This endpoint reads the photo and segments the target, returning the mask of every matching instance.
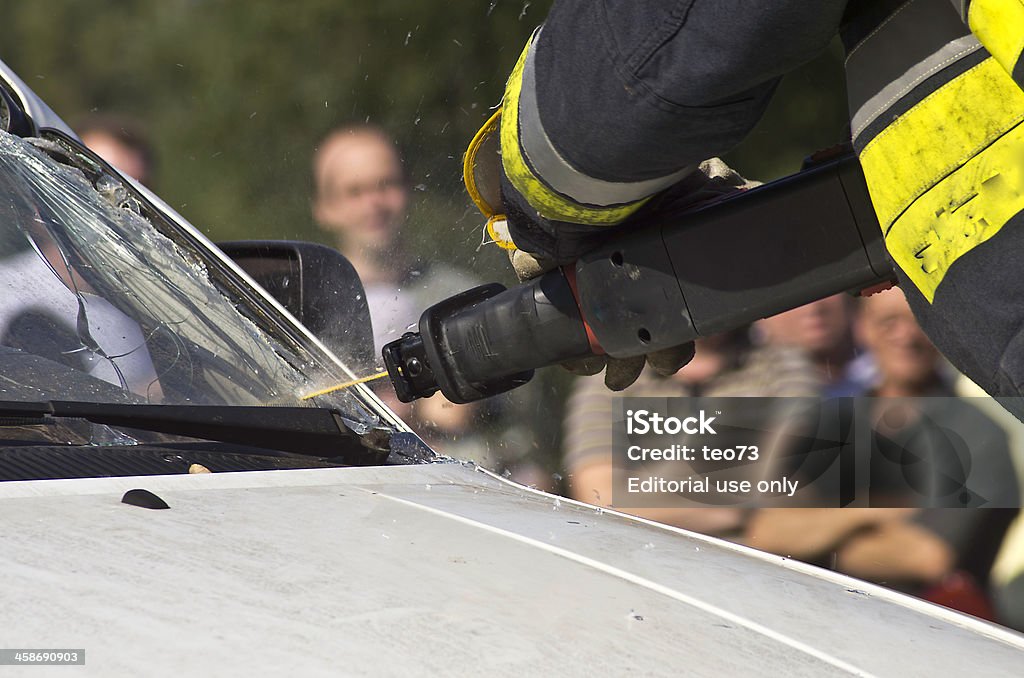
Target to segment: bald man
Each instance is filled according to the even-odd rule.
[[[337,129],[327,136],[319,147],[314,159],[315,196],[313,214],[320,227],[334,235],[338,246],[358,270],[365,284],[400,281],[409,263],[401,250],[398,240],[401,228],[407,216],[409,193],[407,178],[395,145],[380,128],[368,126],[354,126]]]
[[[400,337],[428,306],[478,284],[476,280],[450,267],[432,261],[438,253],[428,251],[422,261],[411,255],[404,245],[401,230],[407,219],[410,197],[408,177],[393,140],[379,127],[361,124],[342,127],[330,132],[318,146],[313,161],[314,187],[313,216],[319,227],[333,236],[337,247],[353,264],[365,287],[373,325],[376,353],[385,344]]]

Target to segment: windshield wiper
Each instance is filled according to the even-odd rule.
[[[72,401],[0,401],[0,418],[11,418],[21,424],[30,423],[34,420],[43,423],[52,418],[77,418],[100,424],[130,428],[322,457],[355,465],[383,464],[390,450],[390,431],[383,429],[370,429],[360,434],[349,428],[337,412],[324,408],[257,406],[200,406],[96,403]]]

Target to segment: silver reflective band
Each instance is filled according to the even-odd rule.
[[[536,97],[534,56],[537,42],[540,37],[539,31],[524,65],[519,101],[518,115],[521,147],[532,168],[550,188],[581,204],[603,206],[626,204],[649,196],[678,182],[693,171],[696,167],[687,167],[667,176],[636,182],[611,182],[589,177],[572,166],[558,153],[541,125]]]
[[[860,106],[851,119],[852,136],[854,140],[881,114],[923,81],[957,60],[980,49],[981,45],[973,35],[967,35],[951,41],[907,70],[900,78],[891,82]]]

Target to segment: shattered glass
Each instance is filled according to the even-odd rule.
[[[288,332],[289,325],[221,262],[167,223],[158,223],[120,179],[106,174],[72,149],[52,140],[28,140],[0,132],[0,400],[65,400],[206,405],[299,405],[313,402],[302,396],[352,376],[327,353]],[[359,385],[317,397],[316,404],[336,408],[356,429],[383,426],[372,397]]]

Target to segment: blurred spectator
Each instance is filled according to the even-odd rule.
[[[979,615],[990,616],[985,593],[988,575],[1004,532],[1017,511],[1012,509],[906,508],[846,508],[842,509],[769,509],[756,512],[748,525],[747,542],[757,548],[829,566],[854,576],[885,583]],[[968,403],[957,398],[943,376],[941,356],[917,324],[901,291],[894,289],[863,299],[855,325],[857,340],[873,354],[878,368],[878,382],[864,395],[899,398],[920,398],[910,410],[898,402],[872,401],[877,410],[871,413],[874,435],[869,483],[873,503],[880,503],[886,493],[908,488],[904,468],[906,449],[934,460],[938,449],[922,446],[922,431],[936,423],[964,439],[972,457],[973,466],[989,470],[981,491],[998,506],[1014,506],[1018,500],[1017,483],[1010,460],[1006,434],[989,418]],[[901,506],[890,497],[889,506]]]
[[[149,185],[153,177],[154,161],[153,151],[147,136],[139,123],[127,117],[110,115],[104,115],[86,118],[76,127],[76,131],[85,145],[117,169],[142,184]]]
[[[819,386],[814,370],[800,352],[789,347],[752,345],[745,329],[697,340],[695,358],[672,377],[660,377],[648,368],[632,386],[617,394],[607,390],[600,375],[576,379],[568,406],[565,424],[564,461],[569,477],[570,495],[576,499],[601,506],[612,506],[613,468],[612,440],[613,398],[617,395],[641,397],[712,396],[811,396],[817,393]],[[621,509],[642,517],[710,534],[735,535],[741,530],[746,515],[740,508],[673,508]]]
[[[857,395],[865,391],[873,377],[873,365],[869,354],[858,353],[852,330],[855,298],[847,294],[837,294],[760,321],[754,326],[764,342],[772,344],[794,346],[806,352],[820,373],[823,381],[822,396],[835,397]]]
[[[365,287],[372,318],[377,352],[385,344],[400,337],[426,307],[477,284],[473,277],[437,261],[437,253],[431,252],[421,259],[408,252],[401,231],[407,219],[410,199],[410,187],[401,157],[392,139],[380,127],[364,124],[340,127],[329,133],[317,148],[313,164],[315,187],[313,215],[319,227],[333,236],[337,247],[355,267]]]
[[[857,338],[872,354],[878,369],[877,380],[869,394],[881,397],[913,397],[935,395],[954,396],[951,386],[943,376],[942,357],[917,323],[901,290],[893,288],[862,299],[855,327]]]
[[[1024,632],[1024,514],[1019,513],[1005,535],[997,558],[991,573],[991,588],[999,622]],[[960,375],[955,382],[955,391],[962,397],[969,398],[971,403],[1002,426],[1008,436],[1017,471],[1017,479],[1020,484],[1024,467],[1024,424],[965,376]]]
[[[1024,631],[1024,515],[1019,515],[1009,530],[992,573],[993,583],[993,597],[997,611],[997,618],[1000,623],[1010,626],[1020,631]]]
[[[366,123],[337,128],[329,133],[318,146],[313,161],[314,185],[313,216],[319,226],[334,237],[337,247],[353,264],[363,283],[371,316],[377,358],[383,345],[400,337],[428,306],[478,284],[472,277],[438,262],[435,252],[421,260],[407,251],[400,231],[407,219],[410,197],[409,182],[395,142],[380,128]],[[482,411],[479,405],[452,405],[439,394],[408,407],[398,402],[387,385],[379,392],[400,415],[409,417],[411,426],[441,451],[456,456],[471,455],[484,446],[473,425],[473,418]],[[373,366],[358,366],[368,372]]]

